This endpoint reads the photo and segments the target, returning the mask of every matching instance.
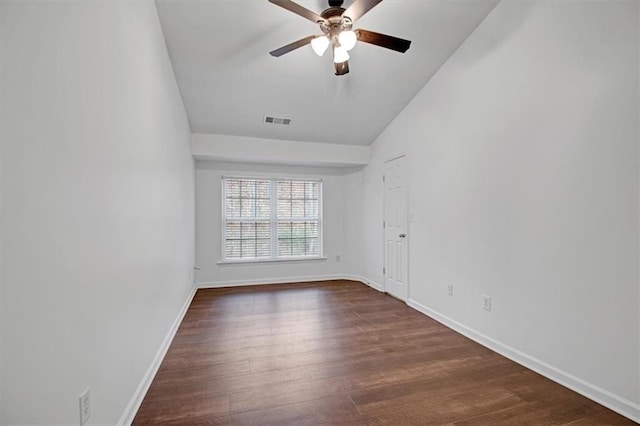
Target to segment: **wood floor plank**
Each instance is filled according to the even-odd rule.
[[[133,424],[230,425],[483,425],[562,425],[625,425],[633,422],[483,347],[410,308],[403,303],[357,282],[347,281],[322,282],[198,290],[196,295],[136,416]]]
[[[267,409],[247,412],[232,416],[240,424],[249,426],[294,425],[318,425],[339,424],[343,421],[349,420],[353,421],[361,417],[349,399],[341,396],[323,398],[294,404],[275,406]]]
[[[176,400],[170,399],[158,401],[150,400],[145,400],[138,414],[136,421],[142,423],[148,423],[152,422],[162,423],[166,423],[174,421],[187,421],[202,417],[215,418],[229,414],[229,399],[227,396],[219,397],[205,397],[193,398]]]
[[[234,414],[260,410],[267,410],[274,407],[283,406],[326,398],[338,395],[342,395],[345,399],[352,388],[350,381],[346,378],[328,378],[330,379],[309,380],[305,380],[283,383],[262,387],[253,388],[249,390],[231,394],[229,397],[230,403],[230,413]]]

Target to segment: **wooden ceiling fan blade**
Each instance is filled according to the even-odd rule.
[[[358,40],[367,43],[393,50],[403,53],[407,51],[411,45],[411,41],[383,34],[361,29],[355,30]]]
[[[272,3],[292,12],[309,20],[315,23],[321,22],[325,22],[325,19],[311,10],[305,8],[290,0],[268,0]]]
[[[294,50],[306,45],[310,43],[316,36],[309,36],[302,39],[296,41],[284,46],[270,52],[269,51],[270,56],[279,57]]]
[[[349,73],[349,68],[348,61],[344,61],[346,62],[338,63],[334,63],[335,67],[335,75],[338,76],[344,75],[348,73]]]
[[[355,0],[351,5],[342,15],[344,17],[349,17],[353,23],[354,22],[371,10],[374,7],[383,0]]]

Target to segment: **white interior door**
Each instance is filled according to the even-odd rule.
[[[407,198],[406,158],[402,156],[385,163],[384,174],[384,247],[385,252],[384,259],[385,291],[390,294],[404,301],[408,299],[408,284],[407,279],[408,271]]]

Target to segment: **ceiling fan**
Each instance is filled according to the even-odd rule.
[[[342,8],[343,0],[328,0],[329,7],[319,15],[312,11],[301,6],[290,0],[270,0],[268,1],[301,16],[318,24],[323,34],[316,36],[309,36],[269,52],[271,56],[278,57],[311,43],[314,52],[320,56],[331,46],[335,68],[335,75],[344,75],[350,72],[348,62],[349,56],[348,51],[354,47],[357,41],[364,42],[404,53],[409,49],[411,41],[362,29],[352,30],[353,23],[383,0],[355,0],[348,9]]]

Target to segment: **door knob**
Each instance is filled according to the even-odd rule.
[[[399,234],[399,238],[405,238],[406,236],[406,234]]]

